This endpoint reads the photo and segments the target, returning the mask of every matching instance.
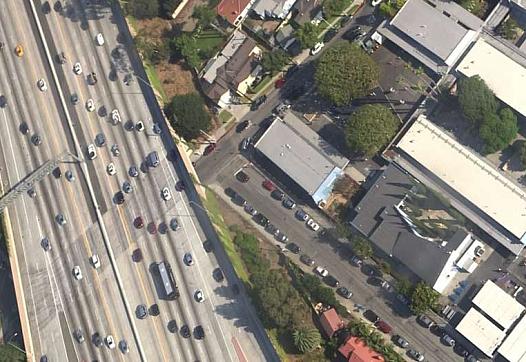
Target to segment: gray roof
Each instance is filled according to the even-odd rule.
[[[313,195],[335,168],[344,169],[349,161],[292,113],[287,112],[283,120],[277,117],[256,143],[254,147],[269,159],[308,193]]]
[[[475,33],[468,34],[469,30],[478,31],[482,26],[483,22],[455,3],[429,0],[409,0],[391,21],[384,21],[378,29],[378,32],[402,48],[421,62],[433,70],[438,72],[441,66],[447,66],[446,59],[449,65],[455,62],[469,44]]]
[[[423,280],[433,286],[449,257],[449,252],[455,250],[465,238],[467,234],[464,230],[459,229],[443,247],[436,243],[414,235],[393,206],[398,204],[414,186],[413,179],[392,163],[381,172],[369,189],[367,193],[354,209],[354,216],[351,221],[352,225],[367,237],[383,252],[397,259]]]

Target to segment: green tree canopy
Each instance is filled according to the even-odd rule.
[[[336,16],[341,15],[349,3],[347,0],[325,0],[323,3],[323,12],[326,18],[327,17]]]
[[[191,140],[200,135],[200,130],[206,131],[210,128],[211,120],[209,113],[205,109],[205,105],[201,96],[195,93],[188,94],[174,96],[167,110],[171,124],[178,133],[187,140]]]
[[[414,314],[421,314],[426,312],[430,309],[435,307],[438,303],[438,301],[440,294],[427,284],[424,282],[419,282],[414,289],[411,295],[411,303],[410,307]]]
[[[348,42],[340,42],[335,45],[323,53],[316,67],[315,80],[320,94],[339,106],[349,104],[353,99],[365,96],[378,81],[379,73],[378,67],[371,57],[356,45]]]
[[[513,144],[514,149],[518,156],[520,161],[521,170],[526,170],[526,141],[524,140],[518,140]]]
[[[397,292],[407,297],[410,297],[413,289],[413,286],[409,280],[404,278],[399,278],[396,282],[395,288]]]
[[[198,24],[202,27],[207,29],[210,25],[215,19],[217,15],[216,10],[206,5],[199,5],[194,8],[192,15],[192,17],[198,20]]]
[[[318,42],[318,36],[319,32],[317,26],[309,22],[306,22],[298,28],[295,32],[295,36],[298,40],[302,49],[306,49],[311,48]]]
[[[196,40],[190,35],[185,33],[177,37],[172,41],[172,45],[181,57],[184,58],[187,64],[191,68],[195,68],[199,67],[201,60],[199,54],[199,50],[197,46]]]
[[[181,1],[182,0],[160,0],[161,4],[161,9],[162,13],[166,18],[171,19],[174,11]]]
[[[159,15],[159,0],[129,0],[125,5],[127,13],[132,15],[138,19],[146,19],[155,17]]]
[[[295,347],[302,353],[305,353],[311,351],[315,348],[320,345],[321,341],[321,337],[319,331],[314,328],[309,328],[301,327],[303,328],[296,329],[293,333],[293,339]]]
[[[27,359],[25,355],[17,349],[10,344],[0,344],[0,362],[25,362]]]
[[[511,108],[504,108],[500,110],[499,115],[493,113],[489,113],[484,116],[482,123],[479,129],[479,134],[484,143],[484,153],[489,154],[503,149],[509,145],[512,140],[516,137],[518,130],[517,119]]]
[[[158,64],[162,60],[168,58],[169,54],[169,48],[166,42],[162,41],[152,41],[151,37],[150,37],[142,31],[139,31],[134,38],[134,42],[137,48],[144,59],[153,64]]]
[[[280,49],[276,49],[271,52],[267,52],[263,54],[261,61],[261,65],[265,71],[274,74],[280,71],[290,62],[290,58],[287,53]]]
[[[479,125],[487,114],[495,114],[497,109],[497,101],[494,94],[484,81],[477,75],[470,77],[461,79],[458,84],[458,101],[465,118],[474,125]]]
[[[365,105],[359,108],[351,115],[346,127],[346,138],[348,146],[353,150],[361,153],[367,156],[372,156],[390,141],[396,133],[399,126],[399,122],[395,115],[385,106],[377,104]]]
[[[369,241],[360,236],[354,236],[352,239],[352,251],[359,257],[363,259],[365,259],[370,258],[373,254],[373,249]]]

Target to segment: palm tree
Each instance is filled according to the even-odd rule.
[[[305,353],[310,351],[320,345],[321,339],[320,333],[314,328],[309,328],[301,327],[293,332],[293,340],[296,347],[301,353]]]
[[[359,337],[367,337],[370,333],[370,327],[364,322],[360,320],[356,320],[358,321],[354,321],[349,324],[349,330],[352,335]]]

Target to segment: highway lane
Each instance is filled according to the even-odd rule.
[[[193,286],[200,284],[198,283],[191,284],[191,282],[187,282],[188,277],[184,276],[186,275],[179,276],[179,271],[176,270],[176,279],[185,279],[185,285],[189,284],[189,288],[187,288],[187,292],[184,297],[189,299],[183,302],[187,305],[183,308],[183,313],[189,309],[194,309],[193,313],[194,317],[192,315],[187,315],[185,319],[196,320],[203,315],[203,314],[200,310],[197,314],[195,311],[196,308],[204,308],[199,305],[196,307],[194,302],[191,297],[194,291]],[[138,203],[142,206],[143,210],[149,205],[154,205],[159,203],[159,193],[160,189],[163,185],[157,183],[158,178],[152,177],[150,181],[154,185],[149,191],[147,186],[146,188],[146,192],[142,192],[139,194],[145,197],[145,202]],[[127,110],[132,109],[135,115],[141,117],[140,112],[142,108],[140,108],[135,104],[132,106],[127,106],[126,104],[117,106],[123,116],[123,119],[127,119],[126,114],[133,114],[132,112],[128,113]],[[219,330],[220,333],[215,332],[212,336],[206,338],[204,342],[207,346],[211,344],[215,344],[217,340],[221,340],[222,333]],[[167,256],[170,254],[170,250],[161,248],[153,248],[152,254],[160,250],[155,256],[155,258]],[[122,90],[123,85],[119,83],[121,88],[117,87],[117,92],[106,92],[106,95],[111,95],[110,98],[118,104],[118,97],[115,96],[115,94],[124,93]],[[107,74],[109,69],[105,67],[103,60],[107,60],[109,53],[106,56],[99,60],[102,71],[97,73],[100,80],[100,74]],[[175,253],[174,254],[172,250],[172,260],[177,260],[176,264],[181,265],[182,256],[184,252],[180,251]],[[218,353],[223,353],[230,352],[231,347],[223,349],[219,348],[220,347],[216,345],[212,347],[214,350],[214,356],[218,356]],[[159,216],[155,213],[159,210],[153,206],[152,210],[147,210],[146,212],[151,214],[153,219],[155,219]],[[123,140],[125,142],[119,142],[120,145],[124,144],[128,145],[128,139],[119,138],[118,131],[111,134],[119,139],[119,141]],[[187,240],[194,240],[198,242],[198,245],[201,245],[201,240],[195,235],[187,236]],[[170,180],[172,192],[174,190],[174,186],[177,179],[172,175],[172,180]],[[111,33],[111,29],[108,31],[104,31],[107,43],[109,43],[111,38],[107,35]],[[119,172],[118,170],[117,176],[125,173],[126,167],[122,167],[122,173],[120,165],[118,166]],[[148,121],[148,114],[144,115],[148,129],[151,125]],[[140,275],[143,273],[137,273],[138,280],[141,280],[141,285],[145,285]],[[131,143],[134,146],[140,146],[144,141]],[[96,32],[92,32],[91,37],[85,38],[90,40],[93,43],[91,39],[93,39]],[[176,245],[176,243],[181,244],[180,241],[173,241],[168,244]],[[213,326],[214,331],[218,330],[216,321]],[[141,154],[142,157],[150,150],[144,150]],[[63,33],[71,34],[74,29],[69,29],[70,30]],[[214,320],[215,316],[209,314],[208,317],[212,319],[209,320]],[[146,244],[146,248],[151,247],[152,243],[150,242]],[[144,137],[144,136],[131,133],[136,137]],[[112,129],[110,126],[109,133],[113,130],[118,128],[113,127]],[[54,35],[54,41],[58,43],[57,37]],[[89,45],[85,45],[83,49],[89,49]],[[184,226],[184,220],[183,223],[183,230],[190,229]],[[129,264],[129,255],[128,257],[125,264]],[[110,89],[115,83],[110,83],[109,85]],[[123,136],[127,136],[126,132],[122,131]],[[96,53],[101,51],[99,49],[95,49]],[[129,224],[132,219],[128,219],[127,221]],[[162,301],[159,301],[159,305],[163,306],[162,305]],[[213,308],[208,308],[204,311],[211,310]],[[232,357],[229,356],[224,359],[229,359]],[[135,195],[139,192],[135,191],[134,193]],[[125,101],[128,98],[123,97]],[[104,124],[100,126],[104,128]],[[123,159],[123,155],[119,158]],[[142,241],[138,240],[139,244]],[[90,30],[92,28],[90,23]],[[100,47],[105,49],[106,47]],[[166,179],[167,175],[164,175]],[[198,318],[195,318],[196,314]],[[206,325],[204,329],[207,329]],[[198,347],[201,344],[197,344]],[[129,152],[127,150],[126,154]],[[163,313],[160,315],[163,316]],[[55,25],[53,28],[55,29]],[[132,108],[133,106],[136,108]]]
[[[76,197],[80,190],[75,190],[75,186],[81,184],[54,180],[45,182],[51,185],[38,185],[36,201],[40,219],[47,221],[46,230],[42,230],[37,238],[23,238],[24,242],[31,241],[34,246],[28,252],[38,253],[27,258],[33,259],[44,253],[39,245],[40,239],[44,234],[49,237],[53,246],[50,255],[62,254],[55,260],[49,257],[49,263],[35,263],[38,274],[34,277],[40,280],[42,265],[48,265],[47,273],[54,274],[48,278],[55,287],[60,285],[62,295],[52,297],[65,301],[66,315],[65,320],[70,319],[72,326],[68,326],[66,339],[71,339],[71,330],[79,326],[86,331],[91,330],[88,326],[92,323],[96,325],[112,323],[105,299],[100,297],[100,284],[90,281],[89,273],[92,269],[87,260],[91,248],[85,232],[86,228],[83,220],[87,219],[79,209],[90,210],[83,197]],[[54,102],[47,102],[43,99],[54,89],[48,79],[49,92],[41,94],[35,87],[36,72],[31,66],[39,66],[41,74],[45,74],[44,67],[38,56],[31,60],[30,66],[11,74],[18,74],[22,79],[12,79],[15,85],[27,85],[11,99],[24,99],[24,94],[37,96],[28,98],[39,101],[24,109],[18,109],[18,114],[29,114],[28,119],[40,119],[41,132],[44,144],[38,147],[45,150],[51,144],[49,152],[44,152],[44,159],[55,157],[63,151],[65,144],[56,144],[53,140],[67,140],[67,135],[61,133],[62,128],[56,126],[62,115],[54,106]],[[7,4],[8,12],[3,13],[9,17],[3,24],[16,34],[28,35],[21,37],[26,50],[26,57],[16,61],[27,66],[27,54],[38,55],[38,48],[30,34],[27,18],[19,17],[20,23],[13,24],[8,20],[17,18],[14,14],[20,9],[11,2]],[[72,282],[71,269],[74,264],[81,265],[85,276],[82,283]],[[69,223],[60,229],[52,219],[59,211],[63,212]],[[94,354],[91,345],[87,343],[77,348],[91,350],[89,354]],[[12,117],[14,129],[18,129],[20,117]],[[23,226],[27,229],[34,229],[32,220]],[[19,165],[24,157],[17,157],[13,164]],[[56,343],[44,343],[42,349],[56,345]],[[83,307],[77,308],[70,302],[74,300]],[[68,261],[63,265],[54,263],[64,259]],[[26,261],[23,266],[34,264],[30,261]],[[40,292],[54,290],[46,287]],[[30,74],[31,80],[25,79],[26,74]],[[35,168],[35,163],[24,174]],[[32,301],[39,304],[42,298],[36,297],[38,302]],[[9,56],[16,59],[11,52]],[[44,205],[38,205],[42,200]],[[51,114],[47,108],[51,107]],[[126,324],[119,326],[126,328]],[[55,328],[57,332],[62,328]],[[37,164],[42,164],[41,159]],[[21,40],[17,39],[15,44]]]

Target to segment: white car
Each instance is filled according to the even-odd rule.
[[[108,174],[112,176],[116,174],[116,170],[113,162],[112,162],[107,165],[107,170]]]
[[[87,149],[88,153],[88,159],[92,160],[96,158],[97,156],[96,149],[94,145],[93,144],[89,144]]]
[[[86,107],[89,112],[93,112],[95,109],[95,104],[93,100],[93,99],[89,98],[91,99],[88,99],[86,103]]]
[[[383,0],[372,0],[371,4],[374,8],[375,7],[380,4]]]
[[[314,45],[315,46],[311,49],[310,53],[311,55],[315,55],[315,54],[319,53],[324,46],[324,44],[323,42],[319,42]]]
[[[320,226],[313,220],[315,219],[309,219],[306,223],[308,227],[315,231],[319,230]]]
[[[317,268],[316,266],[315,272],[322,277],[324,277],[328,275],[328,271],[324,268],[320,266],[318,266]]]
[[[73,69],[74,73],[78,75],[82,74],[82,68],[80,62],[76,62],[74,65]]]
[[[108,335],[105,340],[107,345],[109,349],[115,349],[116,345],[114,339],[112,335]]]
[[[100,260],[97,254],[93,254],[90,258],[90,261],[94,268],[96,269],[100,268],[101,265]]]
[[[161,191],[162,196],[163,200],[167,201],[171,199],[172,197],[169,189],[167,188],[169,187],[164,187]]]
[[[47,85],[45,81],[43,80],[45,79],[40,79],[37,81],[37,85],[40,90],[43,91],[43,92],[47,90]]]
[[[78,265],[73,268],[73,274],[74,276],[77,280],[81,280],[83,277],[80,267]]]
[[[144,131],[144,123],[142,121],[138,121],[136,124],[136,130],[140,132]]]
[[[103,33],[98,33],[96,36],[96,41],[99,46],[105,45],[104,44],[104,38],[102,34]]]
[[[204,302],[205,299],[204,294],[202,290],[198,289],[195,293],[195,298],[198,303]]]
[[[121,122],[121,118],[118,110],[117,109],[113,109],[115,110],[112,110],[111,115],[112,123],[115,125]]]

